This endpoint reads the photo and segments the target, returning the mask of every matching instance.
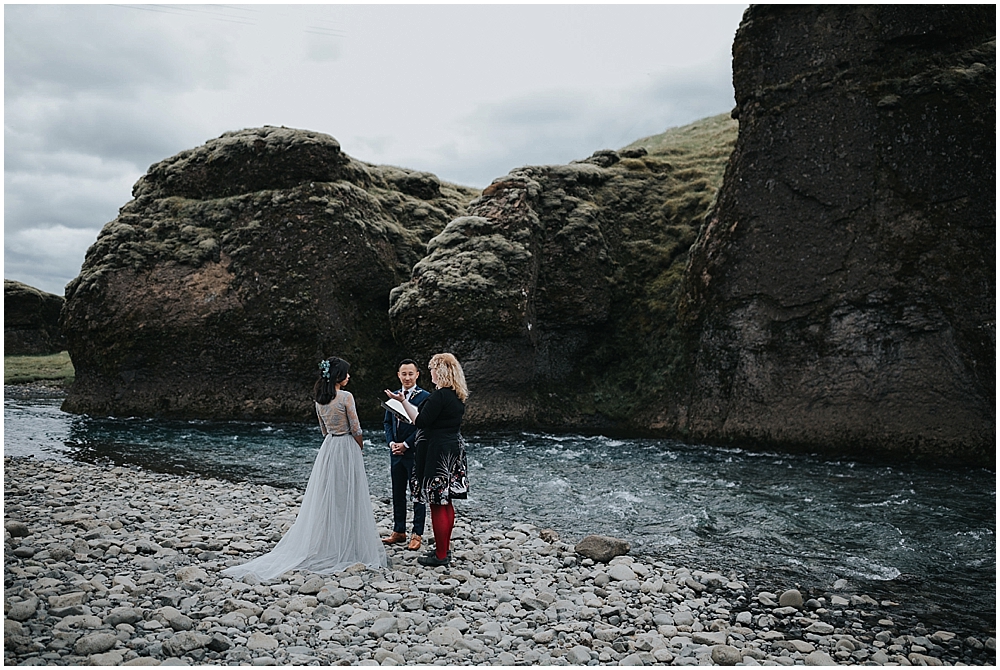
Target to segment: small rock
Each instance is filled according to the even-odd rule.
[[[567,653],[567,660],[573,665],[586,665],[591,661],[590,651],[588,648],[581,645],[576,645]]]
[[[361,590],[364,586],[364,581],[359,575],[352,575],[340,580],[340,584],[344,589],[353,590]]]
[[[192,619],[185,615],[175,608],[170,606],[166,606],[158,610],[157,614],[175,631],[184,631],[191,630],[195,625]]]
[[[804,657],[805,665],[816,666],[833,666],[837,664],[831,656],[824,652],[820,651],[813,651]]]
[[[67,561],[73,559],[75,556],[75,552],[69,547],[64,544],[59,543],[49,544],[48,551],[51,558],[56,561]]]
[[[614,557],[627,554],[630,549],[630,544],[623,540],[607,536],[591,535],[582,539],[574,548],[575,552],[587,558],[597,561],[606,563]]]
[[[38,605],[38,597],[31,597],[25,600],[16,602],[12,604],[6,616],[15,621],[24,621],[32,617],[36,613]]]
[[[618,663],[619,666],[641,666],[646,665],[639,654],[629,654],[620,660]]]
[[[438,646],[453,646],[458,640],[462,638],[462,633],[455,628],[448,626],[439,626],[428,633],[427,637],[432,643]]]
[[[912,652],[906,657],[912,665],[929,666],[942,666],[943,664],[941,659],[931,656],[914,652]]]
[[[743,658],[739,649],[729,645],[721,644],[712,647],[711,655],[712,659],[717,665],[730,666],[742,662]]]
[[[694,643],[706,645],[726,645],[727,641],[727,634],[724,632],[709,632],[704,631],[700,632],[693,632],[691,638]]]
[[[229,650],[233,645],[232,641],[227,637],[220,633],[216,633],[212,637],[207,646],[208,649],[215,652],[223,652]]]
[[[313,576],[304,582],[298,589],[298,593],[304,595],[314,595],[320,592],[325,585],[325,578],[318,576]]]
[[[608,576],[615,581],[636,581],[636,574],[625,564],[618,564],[610,567],[607,572]]]
[[[835,630],[834,626],[825,622],[817,621],[805,628],[806,632],[814,633],[820,635],[831,635]]]
[[[778,600],[779,607],[794,607],[799,609],[803,606],[804,602],[802,594],[796,589],[790,589],[781,594]]]
[[[176,571],[175,576],[177,580],[186,583],[203,582],[208,579],[208,575],[206,571],[196,566],[187,566]]]
[[[13,520],[8,520],[4,526],[6,531],[13,537],[26,537],[30,535],[30,531],[27,525],[21,521]]]
[[[118,640],[116,636],[109,633],[93,633],[82,637],[75,642],[74,649],[76,654],[82,656],[89,656],[93,654],[98,654],[110,650],[117,644]]]
[[[103,622],[108,625],[113,627],[123,623],[132,625],[144,619],[140,611],[129,607],[120,607],[112,610],[109,614],[104,617]]]
[[[88,658],[88,664],[96,666],[116,666],[121,665],[124,659],[124,652],[116,650],[112,650],[104,653],[94,654]]]
[[[251,635],[246,645],[247,648],[251,650],[269,650],[278,649],[279,643],[277,639],[271,636],[255,630]]]
[[[199,649],[207,646],[212,639],[207,635],[201,634],[190,631],[183,631],[175,634],[162,642],[163,652],[171,656],[179,657],[196,649]]]
[[[394,617],[388,617],[375,620],[369,630],[370,637],[381,638],[389,633],[396,632],[398,629],[398,620]]]

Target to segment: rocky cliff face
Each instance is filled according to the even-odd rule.
[[[4,355],[35,355],[56,353],[66,349],[66,343],[59,326],[59,319],[64,300],[61,296],[54,295],[16,281],[4,279]]]
[[[388,293],[423,255],[426,243],[479,192],[444,183],[426,173],[362,163],[342,153],[336,140],[324,134],[283,128],[267,127],[229,133],[152,166],[133,188],[133,198],[105,228],[88,252],[80,276],[68,285],[64,324],[77,377],[64,406],[74,412],[217,418],[309,418],[317,362],[324,356],[340,355],[352,362],[353,389],[363,416],[376,416],[382,387],[392,379],[398,354],[388,322]]]
[[[833,451],[882,453],[994,462],[995,435],[995,10],[994,6],[753,6],[745,15],[733,48],[739,138],[714,212],[692,253],[687,300],[698,334],[689,414],[666,408],[658,423],[684,426],[693,438]]]
[[[392,291],[390,311],[395,336],[411,351],[424,358],[438,351],[452,351],[464,364],[472,393],[466,414],[466,425],[590,429],[645,428],[641,412],[650,398],[665,403],[683,376],[687,342],[677,328],[677,302],[688,251],[713,200],[735,138],[735,123],[726,114],[635,143],[621,151],[599,151],[588,159],[568,165],[525,167],[495,181],[470,205],[468,215],[454,220],[428,244],[428,255],[415,265],[410,281]]]

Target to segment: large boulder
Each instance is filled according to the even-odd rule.
[[[64,303],[63,297],[48,293],[17,281],[4,279],[4,355],[38,355],[56,353],[66,350],[66,341],[62,334],[59,324],[60,313]]]
[[[746,13],[733,46],[739,137],[714,212],[692,253],[686,306],[698,332],[689,413],[666,408],[660,422],[685,428],[694,439],[854,453],[930,456],[940,460],[995,461],[995,7],[976,5],[812,5],[808,6],[752,6]]]
[[[428,243],[428,255],[416,264],[408,282],[392,290],[389,312],[396,338],[423,360],[437,351],[451,351],[463,362],[471,392],[464,425],[469,428],[503,426],[584,429],[646,428],[650,404],[661,406],[674,396],[685,371],[686,341],[678,328],[677,305],[688,251],[720,185],[724,167],[735,140],[736,123],[726,114],[633,143],[621,151],[604,150],[570,165],[522,167],[495,181],[470,206],[467,215],[451,221],[442,233]]]
[[[63,407],[68,411],[99,414],[172,416],[190,418],[266,418],[305,419],[312,414],[311,391],[320,358],[336,354],[352,362],[352,386],[363,418],[378,416],[381,391],[394,376],[396,359],[404,353],[394,343],[387,314],[389,290],[401,281],[424,254],[425,246],[479,191],[443,183],[431,174],[363,163],[342,153],[338,142],[326,134],[285,128],[266,127],[229,133],[152,166],[133,188],[133,198],[105,228],[88,252],[80,275],[69,284],[63,323],[77,376]]]

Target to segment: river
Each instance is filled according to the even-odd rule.
[[[469,500],[458,503],[458,513],[551,527],[569,542],[594,532],[628,539],[635,551],[689,567],[739,572],[748,581],[777,590],[796,586],[818,594],[843,577],[859,592],[900,603],[899,615],[915,617],[931,628],[978,635],[995,635],[996,597],[996,477],[993,471],[974,468],[948,468],[906,463],[875,463],[687,444],[665,439],[615,439],[599,436],[498,432],[466,435],[472,488]],[[303,489],[322,439],[316,426],[259,422],[180,421],[76,416],[60,411],[61,393],[7,385],[4,400],[4,453],[8,456],[29,456],[128,465],[161,472],[184,473]],[[365,429],[365,459],[373,494],[389,497],[388,458],[380,430],[375,425]]]

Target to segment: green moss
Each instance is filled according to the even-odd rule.
[[[67,351],[56,354],[37,356],[4,356],[4,384],[18,384],[36,382],[52,382],[59,385],[68,386],[73,382],[75,374],[73,364]]]

